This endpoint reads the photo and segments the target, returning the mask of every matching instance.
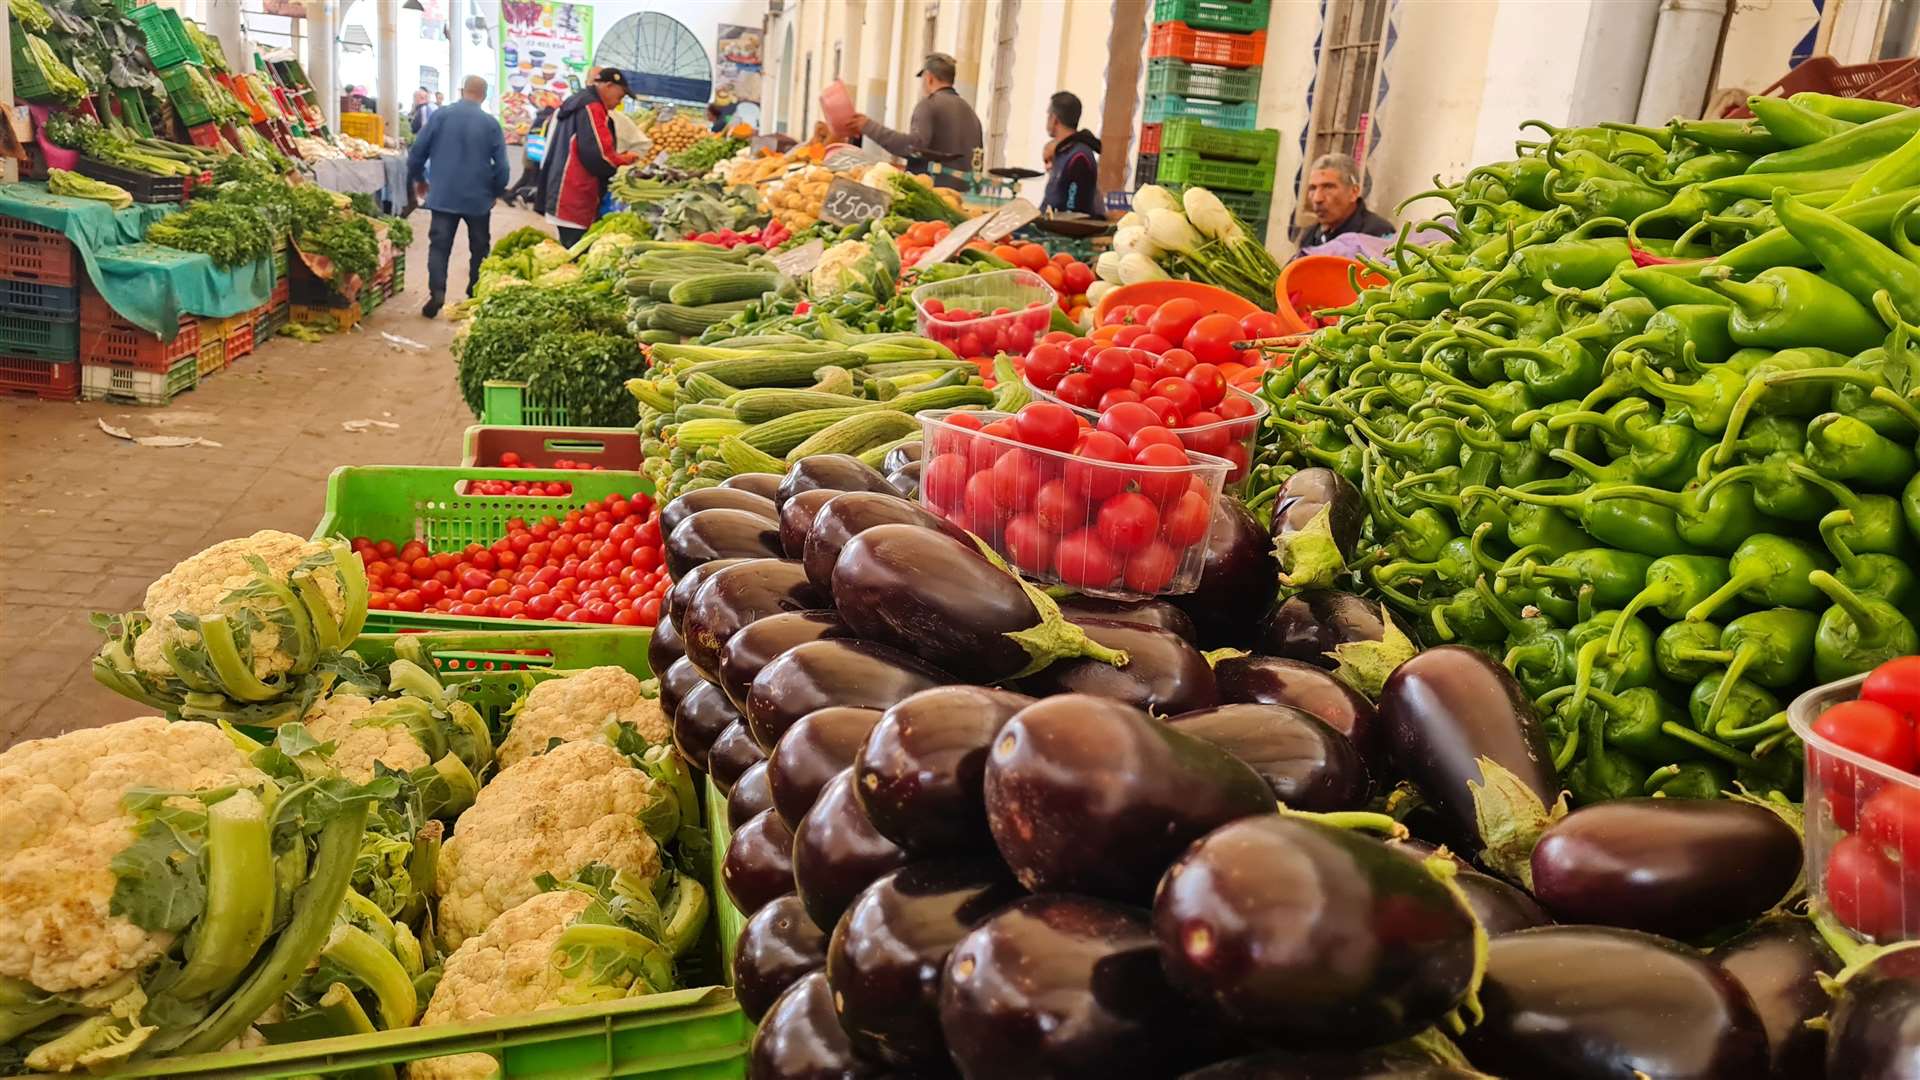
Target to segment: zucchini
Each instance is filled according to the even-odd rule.
[[[707,305],[696,308],[667,303],[656,305],[649,321],[650,328],[671,331],[688,336],[698,335],[708,327],[723,322],[748,306],[751,302],[742,301]]]
[[[726,438],[746,433],[750,429],[748,425],[736,419],[715,417],[691,420],[679,424],[675,433],[676,445],[673,453],[709,446],[716,446]]]
[[[963,385],[934,388],[901,395],[883,404],[887,410],[911,414],[923,411],[951,409],[992,404],[994,393],[981,386]]]
[[[721,458],[733,469],[735,474],[752,472],[780,474],[786,472],[786,463],[782,460],[753,447],[738,437],[731,437],[722,441],[718,448]]]
[[[737,300],[757,299],[765,293],[779,289],[781,278],[780,274],[749,271],[702,274],[681,280],[672,286],[666,299],[676,304],[695,306]]]
[[[741,392],[738,388],[730,385],[708,373],[696,371],[688,374],[681,381],[681,398],[691,401],[724,401]]]
[[[801,389],[756,388],[738,391],[724,401],[739,419],[748,423],[759,423],[793,413],[822,408],[845,408],[870,404],[862,399],[840,394],[824,393]]]
[[[755,425],[740,435],[741,440],[748,446],[772,455],[784,455],[804,441],[835,423],[850,416],[876,411],[884,408],[878,402],[867,405],[837,409],[820,409],[791,414]]]
[[[893,441],[907,435],[921,432],[920,424],[914,417],[901,413],[883,410],[844,417],[801,442],[785,454],[789,464],[806,457],[821,454],[855,454],[879,444]]]
[[[863,360],[857,353],[846,352],[829,354],[785,353],[747,354],[731,359],[705,361],[679,370],[681,378],[697,373],[705,373],[730,385],[741,388],[768,387],[804,387],[815,381],[815,371],[826,365],[854,366]]]

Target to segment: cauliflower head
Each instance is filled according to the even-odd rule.
[[[497,760],[503,769],[542,752],[553,739],[570,742],[598,737],[610,721],[631,725],[648,744],[665,744],[671,737],[670,724],[656,699],[645,696],[641,680],[621,667],[606,665],[539,682],[513,709],[511,730],[497,750]]]
[[[871,247],[864,241],[849,241],[828,248],[814,269],[810,281],[810,293],[817,298],[826,298],[855,288],[866,282],[866,273],[861,264],[871,255]]]
[[[672,796],[613,747],[595,741],[574,741],[501,770],[457,820],[453,837],[442,850],[435,886],[440,896],[439,931],[449,950],[480,934],[502,913],[541,891],[535,879],[543,873],[566,879],[593,862],[649,882],[661,872],[660,852],[641,817],[657,800]]]
[[[303,718],[309,733],[322,742],[335,743],[330,763],[344,776],[356,783],[365,783],[373,779],[376,761],[395,771],[410,772],[430,764],[429,756],[409,726],[397,717],[377,709],[374,701],[364,696],[348,693],[335,693],[315,703]]]
[[[135,840],[136,818],[121,806],[124,793],[142,787],[184,791],[260,784],[267,779],[216,726],[145,717],[16,745],[0,753],[0,923],[9,931],[0,936],[0,976],[25,980],[44,990],[60,992],[100,986],[150,963],[172,948],[174,933],[148,931],[109,910],[117,882],[110,860]]]
[[[263,530],[249,536],[222,541],[186,559],[149,586],[142,609],[152,626],[134,643],[134,660],[140,671],[162,677],[175,673],[165,654],[168,646],[191,647],[200,643],[200,632],[182,627],[173,619],[177,612],[201,618],[216,614],[236,615],[250,608],[265,624],[251,630],[241,659],[250,661],[254,675],[263,680],[289,672],[295,666],[294,645],[272,614],[281,606],[270,594],[256,594],[252,588],[259,576],[250,559],[259,558],[273,579],[284,584],[298,568],[325,569],[333,564],[329,547],[282,531]],[[314,579],[336,624],[346,622],[348,607],[341,581],[334,572],[315,572]]]

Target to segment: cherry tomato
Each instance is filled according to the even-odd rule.
[[[1210,409],[1220,404],[1226,395],[1226,380],[1220,369],[1212,364],[1196,364],[1186,375],[1187,380],[1199,394],[1202,407]]]
[[[1153,395],[1165,398],[1173,404],[1183,418],[1203,408],[1200,393],[1188,379],[1168,377],[1157,380],[1151,387]]]
[[[1858,833],[1872,841],[1904,867],[1913,867],[1912,873],[1916,882],[1920,884],[1920,790],[1906,784],[1889,784],[1865,802],[1858,814]]]
[[[993,537],[1006,516],[995,498],[992,470],[983,470],[973,473],[967,480],[962,498],[964,516],[968,530],[985,537]]]
[[[1106,391],[1127,387],[1133,378],[1134,362],[1132,358],[1136,350],[1116,346],[1107,348],[1093,354],[1087,365],[1087,372],[1098,389]]]
[[[1240,328],[1245,340],[1250,340],[1275,337],[1285,334],[1285,330],[1278,317],[1270,312],[1257,311],[1240,318]]]
[[[1095,533],[1105,546],[1116,553],[1125,554],[1142,549],[1154,539],[1160,525],[1157,507],[1153,501],[1135,492],[1122,492],[1105,500],[1096,516]]]
[[[1117,389],[1109,390],[1101,396],[1097,408],[1103,415],[1115,405],[1123,403],[1137,403],[1142,399],[1130,386]]]
[[[1914,772],[1915,751],[1912,727],[1902,715],[1887,705],[1872,701],[1857,700],[1838,704],[1827,709],[1812,725],[1815,733],[1841,746],[1902,771]],[[1844,764],[1834,755],[1816,753],[1824,779],[1827,769]]]
[[[1231,438],[1230,425],[1224,424],[1218,415],[1203,410],[1188,415],[1184,421],[1180,437],[1187,448],[1196,452],[1219,456],[1224,454]]]
[[[1144,326],[1149,323],[1158,310],[1158,306],[1151,304],[1139,304],[1132,307],[1129,312],[1128,317],[1129,324]]]
[[[1920,656],[1909,656],[1890,660],[1880,665],[1868,674],[1861,687],[1860,694],[1861,699],[1886,705],[1913,722],[1920,717]]]
[[[1052,391],[1068,370],[1072,359],[1067,350],[1056,344],[1040,343],[1029,350],[1025,360],[1025,374],[1035,386]]]
[[[1138,465],[1150,467],[1133,474],[1140,493],[1157,505],[1166,506],[1188,488],[1188,476],[1185,472],[1174,471],[1175,467],[1185,467],[1190,464],[1185,451],[1176,447],[1158,443],[1144,447],[1133,459]]]
[[[1902,930],[1904,902],[1899,870],[1861,835],[1849,835],[1835,844],[1828,857],[1824,879],[1827,903],[1837,918],[1856,931],[1871,937],[1888,937]]]
[[[1183,341],[1193,326],[1206,312],[1199,301],[1186,297],[1176,297],[1162,303],[1147,323],[1151,332],[1171,344]]]
[[[1001,457],[992,468],[992,488],[995,500],[1010,513],[1023,511],[1031,507],[1043,482],[1042,462],[1040,456],[1028,451],[1014,450]]]
[[[1148,544],[1128,557],[1123,572],[1123,583],[1128,589],[1143,593],[1159,593],[1172,580],[1178,564],[1178,555],[1168,545],[1156,541]]]
[[[1162,531],[1168,543],[1177,548],[1184,548],[1199,542],[1208,534],[1210,526],[1209,508],[1205,497],[1198,492],[1189,489],[1178,496],[1166,511],[1162,520]]]
[[[1148,354],[1157,356],[1173,346],[1173,342],[1155,333],[1150,332],[1135,339],[1132,347]]]
[[[1082,497],[1069,487],[1064,479],[1052,479],[1043,483],[1036,495],[1033,505],[1033,513],[1036,521],[1054,535],[1064,535],[1087,524],[1089,507]]]
[[[1133,463],[1125,442],[1112,433],[1096,430],[1088,434],[1072,460],[1066,463],[1063,477],[1070,488],[1091,503],[1099,502],[1121,491],[1128,479],[1128,470],[1112,466]]]
[[[1150,424],[1138,428],[1129,439],[1128,449],[1137,458],[1146,447],[1157,444],[1183,449],[1184,445],[1174,432],[1162,425]],[[1181,463],[1185,463],[1184,456]]]
[[[1151,410],[1163,426],[1171,428],[1180,426],[1184,416],[1172,401],[1156,393],[1150,393],[1143,398],[1142,403]]]
[[[1079,433],[1079,424],[1073,412],[1064,406],[1053,402],[1037,401],[1025,405],[1016,416],[1015,423],[1020,441],[1036,447],[1065,452],[1072,450]]]
[[[1246,397],[1236,392],[1225,395],[1218,404],[1217,412],[1223,419],[1243,419],[1253,416],[1256,411],[1255,405]]]
[[[1198,363],[1192,353],[1181,347],[1165,351],[1154,363],[1152,373],[1155,378],[1168,377],[1184,377]]]
[[[1054,571],[1066,584],[1081,588],[1105,588],[1112,582],[1118,573],[1118,561],[1091,531],[1082,529],[1067,536],[1054,549]]]
[[[1197,361],[1218,364],[1236,360],[1237,352],[1232,345],[1240,339],[1241,329],[1238,321],[1228,315],[1214,313],[1205,315],[1196,321],[1182,341],[1183,346],[1194,355]]]
[[[1161,419],[1152,409],[1137,401],[1124,401],[1102,409],[1097,425],[1098,430],[1110,432],[1124,439],[1131,440],[1135,432],[1145,427],[1158,425]]]
[[[1096,405],[1101,391],[1091,375],[1085,372],[1074,372],[1062,377],[1054,393],[1065,403],[1078,407],[1091,409]]]
[[[920,489],[926,499],[939,509],[950,511],[958,507],[971,472],[965,452],[938,454],[923,466]]]
[[[1002,545],[1017,567],[1033,573],[1043,573],[1051,569],[1056,537],[1033,513],[1021,513],[1008,522],[1002,535]]]

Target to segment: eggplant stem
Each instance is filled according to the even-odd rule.
[[[1331,827],[1356,831],[1376,832],[1393,839],[1404,839],[1411,835],[1409,830],[1397,820],[1388,815],[1363,811],[1317,812],[1293,810],[1281,802],[1277,807],[1281,816],[1314,822]]]
[[[1429,874],[1451,894],[1462,910],[1466,912],[1473,928],[1473,965],[1468,985],[1460,1004],[1446,1015],[1445,1022],[1455,1035],[1465,1034],[1466,1029],[1484,1022],[1485,1012],[1479,996],[1488,964],[1490,937],[1483,923],[1476,917],[1464,891],[1457,881],[1458,866],[1451,857],[1437,854],[1422,860],[1422,864]]]

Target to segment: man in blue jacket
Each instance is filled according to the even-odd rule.
[[[494,200],[507,189],[510,168],[501,124],[481,108],[488,91],[486,80],[470,75],[463,83],[461,100],[433,113],[409,152],[409,181],[432,215],[428,267],[429,299],[421,314],[433,319],[444,305],[448,262],[456,231],[463,221],[466,225],[470,254],[468,293],[471,297],[482,263],[490,251],[490,216]]]

